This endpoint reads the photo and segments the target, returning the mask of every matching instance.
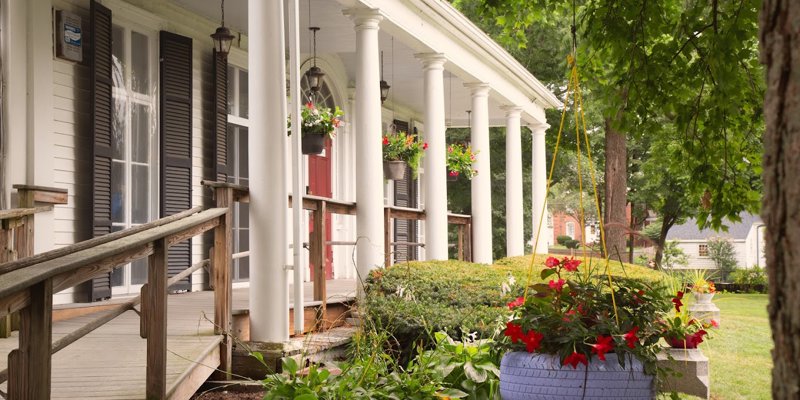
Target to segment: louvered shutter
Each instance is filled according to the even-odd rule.
[[[214,173],[217,181],[225,183],[232,172],[229,162],[232,158],[229,153],[227,126],[227,100],[227,86],[228,82],[227,71],[228,64],[226,55],[218,54],[215,49],[213,53],[214,93],[214,111],[215,115],[214,124],[214,136],[215,140],[214,147]]]
[[[112,122],[113,118],[112,95],[112,14],[109,9],[92,0],[90,4],[90,24],[93,41],[93,55],[90,63],[92,86],[91,94],[92,102],[92,172],[92,236],[96,237],[111,233],[111,174],[112,152]],[[90,286],[90,302],[111,297],[110,273],[99,278],[93,279]]]
[[[403,179],[394,181],[395,206],[413,208],[417,207],[415,191],[417,182],[413,177],[410,168],[406,166],[406,172]],[[394,241],[399,242],[416,242],[417,221],[398,219],[394,221]],[[417,259],[417,248],[414,246],[406,246],[402,245],[395,247],[395,262],[401,262]],[[393,122],[397,131],[403,131],[409,133],[409,123],[406,121],[394,120]]]
[[[160,213],[162,218],[191,208],[191,184],[192,94],[192,39],[164,31],[160,31],[160,162]],[[168,256],[168,272],[171,277],[189,267],[191,262],[191,250],[190,241],[185,241],[171,247]],[[191,290],[191,276],[170,287],[172,291]]]

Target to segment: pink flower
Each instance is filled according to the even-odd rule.
[[[552,268],[557,267],[560,263],[560,262],[557,258],[553,257],[548,257],[545,263],[545,264],[548,268]]]
[[[449,175],[452,176],[458,176],[459,174],[459,172],[457,171],[449,171]]]
[[[565,283],[564,279],[559,279],[558,281],[550,280],[548,284],[550,288],[560,292],[563,288],[564,283]]]
[[[429,143],[425,142],[423,144],[423,150],[427,150],[428,146],[428,144]]]
[[[562,264],[565,270],[572,272],[577,270],[579,265],[581,264],[581,260],[575,260],[574,258],[570,258],[570,259],[565,258],[562,260]]]
[[[310,109],[314,109],[314,104],[311,102],[309,102],[305,104],[306,108]]]
[[[710,322],[711,326],[718,329],[719,325],[718,321],[717,321],[713,319],[711,319]]]

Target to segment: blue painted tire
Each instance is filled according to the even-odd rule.
[[[631,356],[624,369],[619,365],[617,354],[605,354],[606,360],[602,362],[593,356],[588,368],[580,363],[576,370],[569,366],[562,367],[558,356],[553,355],[522,352],[509,352],[502,358],[500,370],[500,391],[503,400],[581,400],[598,399],[651,400],[655,398],[653,376],[643,373],[643,366],[639,360]]]

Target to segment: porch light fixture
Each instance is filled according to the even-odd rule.
[[[221,26],[217,28],[214,34],[210,35],[214,42],[214,47],[217,53],[223,56],[227,56],[231,48],[232,42],[235,37],[231,32],[224,24],[224,0],[221,0]]]
[[[384,80],[383,57],[383,50],[380,53],[380,65],[381,71],[380,90],[380,94],[381,104],[383,104],[388,97],[389,90],[391,86]]]
[[[321,29],[318,27],[311,27],[309,28],[313,33],[313,59],[314,63],[312,67],[306,72],[306,75],[310,90],[314,93],[318,92],[321,88],[322,80],[325,74],[316,64],[316,33]]]

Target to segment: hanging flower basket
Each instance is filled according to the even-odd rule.
[[[521,352],[509,352],[501,359],[500,374],[500,392],[503,400],[530,399],[581,399],[585,395],[585,399],[634,399],[649,400],[654,399],[656,394],[653,383],[653,375],[645,374],[642,362],[629,354],[626,358],[625,367],[620,366],[616,353],[605,354],[605,360],[601,361],[594,356],[586,366],[579,364],[577,368],[563,365],[558,355]]]
[[[384,173],[384,177],[389,180],[400,180],[404,179],[407,163],[404,161],[384,161],[383,165]]]
[[[304,133],[302,136],[301,147],[302,153],[307,155],[316,154],[321,154],[325,147],[325,140],[327,136],[325,133]]]
[[[458,180],[459,176],[460,175],[458,171],[449,171],[447,175],[447,181],[454,182]]]

